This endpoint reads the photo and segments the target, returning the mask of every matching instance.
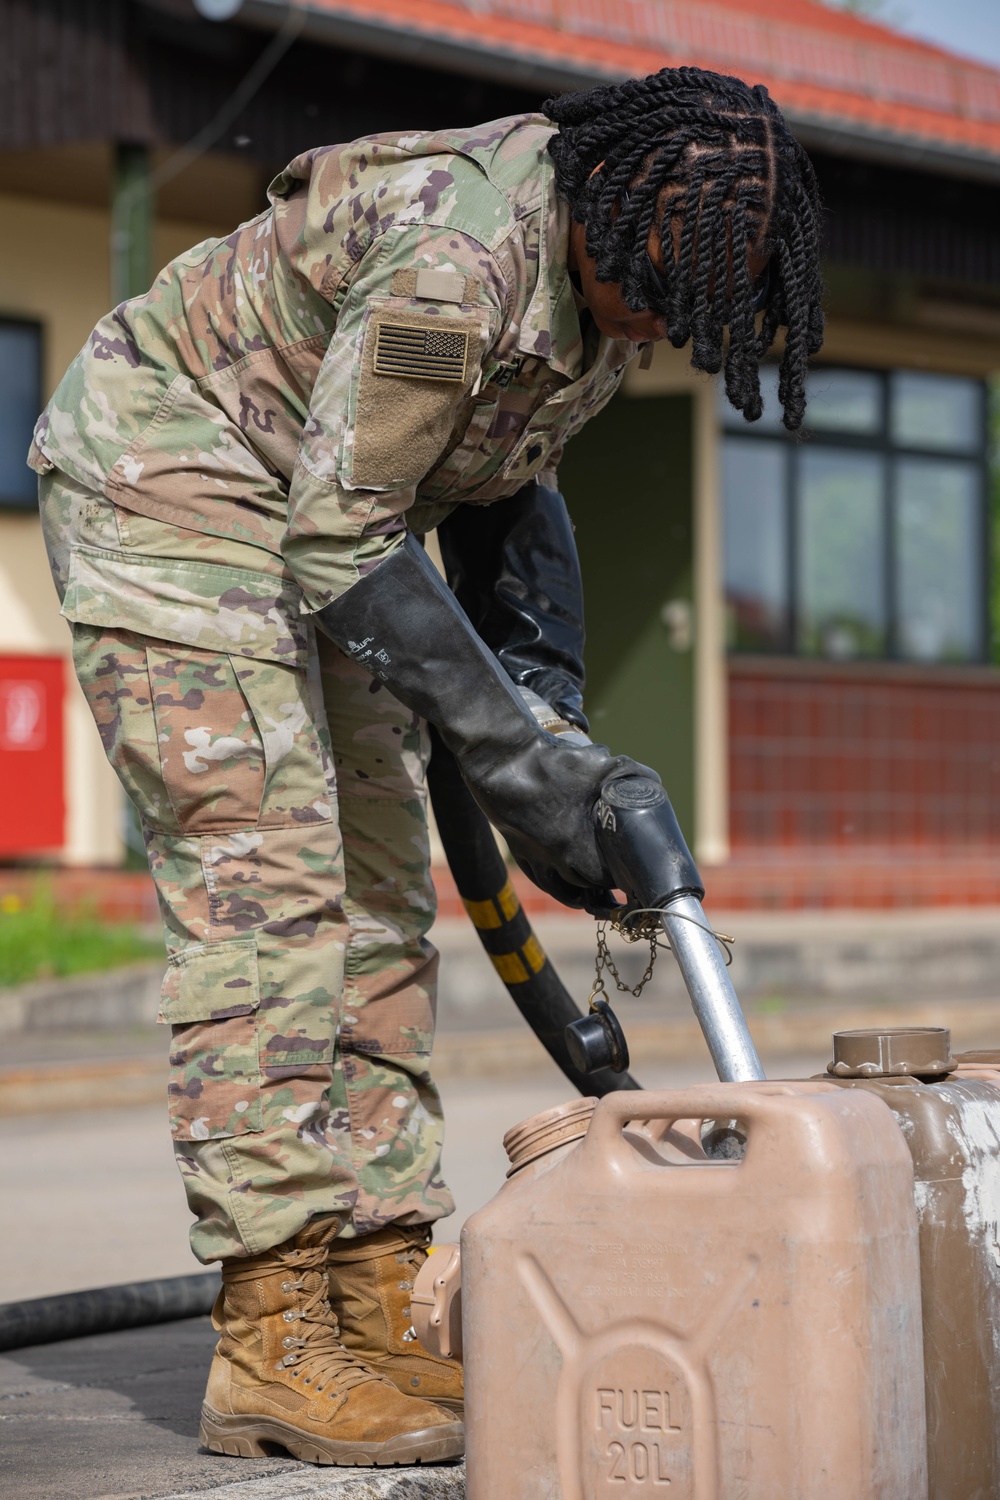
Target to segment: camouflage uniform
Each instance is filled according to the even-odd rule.
[[[423,534],[460,503],[489,503],[554,467],[565,440],[608,401],[635,346],[583,333],[566,265],[570,214],[554,193],[546,120],[527,115],[460,132],[374,137],[301,155],[270,186],[270,208],[223,240],[204,243],[166,267],[148,295],[121,306],[100,323],[40,418],[30,461],[39,471],[43,525],[64,614],[72,622],[76,666],[113,764],[142,816],[170,949],[161,1018],[173,1027],[170,1097],[176,1147],[196,1221],[191,1240],[200,1259],[259,1252],[291,1237],[313,1213],[354,1208],[354,1230],[437,1219],[452,1207],[439,1173],[442,1113],[427,1068],[433,1030],[436,956],[425,936],[434,912],[426,833],[424,726],[314,630],[311,615],[386,557],[410,529]]]

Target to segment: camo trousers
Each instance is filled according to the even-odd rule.
[[[437,955],[425,937],[434,915],[426,818],[424,726],[384,689],[323,638],[314,643],[307,670],[185,646],[124,629],[74,624],[74,663],[111,761],[141,815],[170,954],[160,1019],[171,1027],[169,1107],[176,1154],[193,1213],[192,1246],[202,1262],[260,1252],[289,1238],[316,1212],[354,1214],[348,1234],[370,1232],[388,1222],[425,1223],[452,1212],[452,1199],[439,1174],[443,1127],[439,1097],[427,1070],[434,1028]]]

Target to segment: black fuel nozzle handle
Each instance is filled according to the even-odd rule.
[[[665,789],[659,782],[647,777],[630,776],[612,780],[603,787],[596,808],[599,846],[617,887],[626,893],[632,907],[660,908],[679,896],[692,895],[700,902],[704,897],[704,887]]]

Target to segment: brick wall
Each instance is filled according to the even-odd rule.
[[[733,851],[827,849],[842,855],[876,849],[925,855],[934,850],[1000,850],[1000,671],[984,668],[929,669],[899,664],[844,664],[732,657],[729,682],[730,830]]]

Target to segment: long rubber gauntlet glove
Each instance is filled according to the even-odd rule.
[[[446,577],[480,637],[495,654],[509,677],[517,684],[531,689],[555,708],[564,719],[587,732],[588,724],[582,708],[584,680],[584,635],[582,579],[572,525],[562,493],[533,479],[514,495],[485,506],[460,505],[437,528]]]
[[[602,786],[614,778],[656,774],[600,745],[571,745],[541,730],[513,684],[472,628],[468,619],[412,534],[384,562],[317,614],[317,621],[343,650],[383,681],[404,704],[436,726],[480,807],[504,836],[520,866],[543,889],[569,905],[600,904],[612,882],[595,839],[594,809]]]

